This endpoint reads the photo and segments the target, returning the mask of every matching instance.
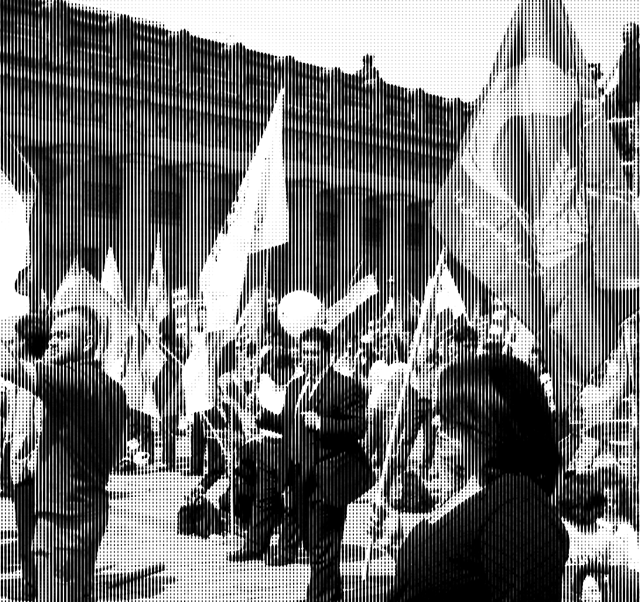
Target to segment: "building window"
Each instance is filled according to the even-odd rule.
[[[155,169],[151,176],[149,199],[150,214],[152,221],[168,223],[174,225],[179,225],[182,221],[182,207],[183,203],[182,194],[182,179],[172,168],[166,167]]]
[[[98,158],[88,162],[85,169],[83,184],[83,194],[84,210],[86,214],[96,215],[114,218],[118,216],[120,212],[122,193],[122,178],[120,169],[107,158]]]
[[[337,239],[338,225],[338,216],[336,212],[324,209],[320,209],[317,214],[316,239],[327,241],[334,241]]]
[[[319,194],[317,200],[316,223],[316,239],[324,241],[336,241],[338,237],[338,226],[339,222],[338,201],[336,194],[333,191],[327,190]]]
[[[423,245],[425,237],[425,216],[423,208],[417,204],[412,204],[407,207],[406,220],[406,226],[405,230],[406,234],[406,246],[409,248],[418,248]]]
[[[371,245],[378,245],[382,240],[383,227],[382,219],[377,217],[365,217],[364,222],[364,238],[365,242]]]
[[[92,276],[98,280],[100,280],[102,276],[102,265],[103,255],[98,248],[90,247],[83,247],[81,256],[82,268],[88,272]]]

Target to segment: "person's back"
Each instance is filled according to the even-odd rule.
[[[45,412],[44,416],[36,483],[36,512],[68,516],[78,516],[98,504],[107,502],[106,488],[110,473],[123,452],[126,420],[129,411],[123,389],[103,372],[97,362],[86,361],[59,365],[42,363],[37,367],[38,383],[37,395],[42,398]]]

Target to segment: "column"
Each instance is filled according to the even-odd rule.
[[[210,208],[211,186],[211,173],[212,167],[200,164],[185,166],[182,171],[183,185],[183,211],[181,236],[182,240],[183,279],[189,290],[189,298],[194,299],[199,293],[199,276],[214,244],[214,235],[210,226],[211,222]]]
[[[317,215],[318,195],[320,188],[320,184],[312,180],[299,180],[290,183],[289,190],[289,270],[288,279],[289,287],[283,287],[289,291],[300,289],[314,292],[314,276],[316,269],[316,261],[317,249],[316,245],[317,229],[316,219]]]
[[[130,156],[121,162],[123,187],[121,209],[121,249],[119,254],[122,259],[122,263],[120,267],[125,299],[129,307],[133,306],[136,294],[136,286],[139,279],[143,282],[143,292],[145,293],[151,270],[151,256],[155,242],[156,233],[152,232],[149,208],[149,186],[151,170],[155,167],[155,162],[144,156]]]

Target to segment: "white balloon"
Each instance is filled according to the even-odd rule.
[[[280,323],[285,331],[292,337],[297,338],[307,329],[317,325],[324,309],[323,303],[314,295],[306,291],[297,290],[284,296],[279,305],[277,313]]]

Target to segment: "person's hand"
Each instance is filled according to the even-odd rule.
[[[307,411],[305,412],[301,412],[302,417],[305,425],[308,429],[315,430],[320,430],[320,416],[314,411]]]

